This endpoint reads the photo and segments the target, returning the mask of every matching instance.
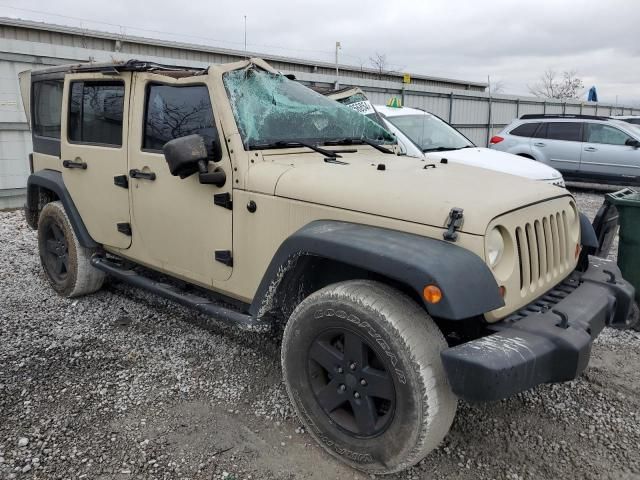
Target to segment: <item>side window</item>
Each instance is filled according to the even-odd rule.
[[[581,141],[581,123],[577,122],[548,122],[545,138],[557,140],[572,141]]]
[[[533,137],[534,134],[540,123],[525,123],[510,131],[510,135],[525,137]]]
[[[627,140],[631,138],[630,136],[618,129],[607,125],[591,123],[587,125],[587,134],[586,141],[590,143],[608,144],[615,145],[624,145]]]
[[[60,140],[61,122],[61,116],[63,85],[63,80],[50,80],[46,81],[38,81],[33,83],[32,90],[33,133],[38,136],[56,139]]]
[[[123,82],[71,82],[68,133],[69,141],[77,143],[87,143],[118,147],[122,145],[123,115],[125,88]]]
[[[147,87],[147,95],[145,113],[144,135],[142,149],[160,152],[165,143],[173,139],[193,134],[200,134],[204,139],[210,154],[212,153],[213,145],[217,135],[208,89],[205,85],[177,86],[152,84]]]

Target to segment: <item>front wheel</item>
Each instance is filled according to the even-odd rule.
[[[449,388],[439,354],[447,346],[444,338],[434,322],[422,308],[404,294],[383,284],[371,281],[357,280],[331,285],[309,296],[295,309],[285,329],[282,350],[283,376],[290,398],[299,417],[310,433],[332,455],[360,470],[374,474],[392,473],[410,467],[418,462],[440,443],[447,433],[455,415],[457,400]]]

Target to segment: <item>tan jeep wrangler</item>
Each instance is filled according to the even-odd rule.
[[[283,76],[259,59],[201,69],[172,67],[136,61],[55,67],[20,74],[21,86],[34,140],[25,217],[38,234],[39,252],[45,274],[58,294],[70,297],[96,292],[107,275],[245,328],[263,328],[282,320],[285,326],[282,344],[283,378],[292,402],[307,430],[331,454],[358,469],[372,473],[390,473],[414,465],[443,440],[453,420],[458,397],[472,402],[501,399],[543,383],[572,380],[587,367],[592,341],[606,325],[625,325],[634,291],[612,262],[580,255],[581,245],[593,245],[594,232],[566,190],[513,176],[447,162],[446,151],[437,163],[394,155],[393,137],[375,122]],[[180,282],[159,283],[156,271]]]

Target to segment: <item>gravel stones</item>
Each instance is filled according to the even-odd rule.
[[[48,285],[39,265],[35,233],[27,227],[21,212],[0,212],[0,478],[95,479],[296,479],[367,478],[340,464],[321,451],[296,420],[281,382],[278,337],[236,330],[152,295],[113,281],[96,295],[70,300],[58,297]],[[605,329],[594,345],[590,366],[578,380],[562,384],[544,385],[504,401],[477,405],[461,402],[452,430],[441,446],[418,465],[388,479],[429,479],[638,478],[640,465],[640,333]],[[576,190],[579,207],[592,217],[602,201],[602,192]]]

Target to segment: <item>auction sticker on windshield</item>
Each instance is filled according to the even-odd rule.
[[[370,101],[366,100],[364,101],[360,101],[348,104],[346,105],[352,109],[359,113],[366,115],[375,112],[375,111]]]

